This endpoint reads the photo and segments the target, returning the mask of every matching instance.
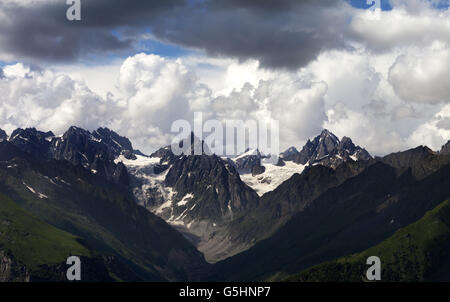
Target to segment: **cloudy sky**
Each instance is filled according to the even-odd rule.
[[[100,126],[107,126],[130,138],[136,147],[148,153],[171,141],[170,125],[177,119],[191,119],[194,112],[203,112],[204,118],[280,121],[281,149],[293,146],[300,147],[326,127],[340,137],[348,136],[373,154],[380,155],[425,144],[437,151],[450,137],[450,19],[449,0],[381,0],[381,13],[377,16],[364,0],[166,0],[162,1],[82,0],[82,21],[70,22],[66,19],[66,0],[1,0],[0,5],[0,128],[9,132],[18,127],[32,127],[61,134],[72,124],[92,130]]]

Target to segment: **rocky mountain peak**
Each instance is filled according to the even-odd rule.
[[[53,143],[57,149],[61,145],[65,145],[66,147],[80,149],[79,151],[85,150],[85,153],[91,153],[95,151],[97,157],[107,158],[107,159],[112,160],[122,154],[126,155],[127,158],[133,158],[133,148],[131,143],[128,138],[121,136],[115,132],[107,128],[99,128],[91,133],[89,131],[73,126],[64,133],[61,139]]]
[[[0,129],[0,142],[6,140],[7,140],[8,136],[4,130]]]
[[[252,173],[252,175],[258,175],[265,172],[265,168],[262,164],[262,159],[267,158],[257,149],[251,149],[247,148],[244,153],[234,158],[229,161],[235,168],[240,174]]]
[[[257,195],[240,180],[237,172],[227,162],[216,156],[201,155],[203,156],[185,156],[176,161],[168,172],[165,181],[166,185],[173,188],[181,198],[187,194],[191,193],[196,197],[192,204],[186,202],[186,206],[189,208],[196,204],[196,208],[184,213],[187,220],[197,219],[201,220],[208,219],[219,220],[226,216],[230,216],[232,212],[240,211],[247,207],[248,202],[255,204],[257,200]]]
[[[320,164],[334,168],[344,161],[351,160],[367,160],[372,158],[366,150],[360,147],[355,145],[349,137],[344,137],[340,141],[338,137],[325,128],[321,133],[312,140],[308,140],[299,153],[293,146],[281,154],[284,161],[293,161],[303,165],[307,164],[311,165],[316,164]]]
[[[283,158],[292,156],[296,154],[298,154],[299,151],[294,147],[293,146],[289,148],[288,149],[281,153],[280,152],[280,157]]]
[[[53,140],[54,136],[53,132],[50,131],[46,132],[39,131],[34,128],[27,128],[25,129],[19,128],[14,130],[8,140],[19,149],[24,152],[26,152],[36,156],[36,157],[51,158],[50,150],[51,142]]]
[[[442,155],[450,155],[450,139],[446,144],[442,146],[441,150],[438,152]]]
[[[314,156],[314,160],[319,160],[327,156],[335,149],[336,149],[340,142],[338,138],[332,133],[326,129],[322,131],[320,135],[315,138],[312,143],[314,146],[313,154],[312,155]]]
[[[355,146],[350,138],[346,136],[344,136],[340,142],[340,146],[345,149],[350,149],[355,147]]]
[[[319,139],[328,139],[334,142],[335,143],[339,143],[339,140],[337,136],[335,135],[330,131],[326,129],[323,129],[319,137],[321,138]]]
[[[54,135],[52,131],[45,132],[39,131],[35,128],[27,128],[25,129],[19,128],[15,130],[14,130],[11,135],[10,140],[11,141],[19,139],[25,140],[29,139],[36,140],[46,139],[54,137]]]
[[[92,131],[92,136],[109,146],[110,150],[112,151],[115,156],[122,154],[128,159],[135,159],[134,151],[131,142],[128,138],[121,136],[115,132],[107,128],[99,128],[93,132]]]
[[[438,167],[440,167],[444,163],[449,161],[438,152],[433,151],[429,147],[425,146],[418,146],[418,147],[404,151],[389,154],[378,160],[382,161],[382,162],[398,169],[399,173],[407,172],[412,174],[415,178],[419,179],[427,176]]]
[[[193,133],[192,131],[189,136],[181,140],[178,145],[182,149],[182,153],[187,156],[192,155],[212,155],[212,153],[209,148],[207,144]]]
[[[202,155],[213,155],[209,148],[207,144],[202,140],[201,140],[191,132],[189,136],[179,141],[178,146],[180,149],[181,153],[178,157],[172,150],[172,145],[165,146],[159,149],[150,155],[150,157],[155,157],[160,158],[160,163],[168,164],[173,162],[173,161],[181,156]]]
[[[61,136],[55,136],[52,131],[46,132],[39,131],[34,128],[21,129],[21,128],[14,130],[8,141],[20,150],[29,154],[39,161],[54,160],[64,160],[68,161],[74,165],[80,165],[96,174],[104,175],[108,180],[115,181],[126,181],[127,177],[127,173],[126,168],[122,165],[116,165],[113,161],[121,154],[127,154],[132,157],[133,150],[129,140],[106,128],[100,128],[92,133],[79,127],[72,126]]]

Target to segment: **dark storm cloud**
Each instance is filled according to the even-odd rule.
[[[90,54],[102,54],[109,51],[115,52],[127,49],[131,47],[133,41],[130,39],[119,39],[109,30],[95,28],[84,26],[76,26],[65,19],[67,6],[64,4],[41,5],[32,7],[24,7],[4,4],[0,4],[0,10],[8,17],[0,19],[0,53],[6,53],[18,60],[45,61],[71,61],[76,60]]]
[[[186,0],[97,0],[93,1],[86,0],[82,0],[83,14],[82,23],[90,27],[104,27],[111,28],[123,26],[144,26],[154,24],[159,16],[170,15],[177,8],[184,7],[188,4]]]
[[[201,8],[193,10],[188,14],[184,14],[174,23],[169,19],[165,19],[154,25],[153,31],[156,36],[162,39],[189,47],[201,49],[212,55],[218,55],[229,56],[244,60],[252,58],[259,60],[264,67],[292,69],[303,66],[315,58],[322,50],[344,46],[341,32],[347,20],[337,13],[338,1],[271,1],[267,0],[257,1],[220,0],[204,2]]]
[[[259,59],[263,67],[292,69],[303,66],[315,58],[322,50],[343,47],[342,29],[347,21],[344,15],[339,13],[338,7],[343,2],[328,0],[317,1],[307,0],[197,0],[134,1],[116,0],[100,0],[92,1],[82,0],[82,22],[68,22],[65,17],[67,6],[64,1],[53,4],[42,4],[27,8],[11,5],[0,4],[0,10],[10,17],[0,20],[0,53],[6,53],[20,59],[55,61],[71,61],[85,58],[90,55],[118,54],[135,49],[141,33],[149,32],[162,41],[204,51],[210,55],[232,57],[242,60],[251,59]]]

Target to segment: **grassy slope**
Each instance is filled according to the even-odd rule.
[[[398,230],[420,219],[428,211],[434,208],[450,196],[450,166],[446,166],[418,181],[409,170],[399,175],[398,170],[383,163],[377,162],[356,176],[347,180],[342,184],[323,193],[268,239],[259,242],[249,250],[215,264],[213,268],[213,280],[240,280],[244,281],[257,280],[280,280],[321,263],[363,251],[378,244],[392,235]]]
[[[12,257],[13,263],[11,268],[13,272],[8,281],[22,281],[26,279],[25,275],[29,273],[30,281],[65,281],[65,272],[67,268],[65,264],[67,258],[74,255],[80,257],[83,264],[82,275],[82,280],[86,282],[123,281],[142,281],[139,276],[125,264],[110,254],[102,254],[88,246],[84,245],[86,241],[80,237],[57,228],[43,221],[19,206],[13,201],[2,193],[0,193],[0,254]]]
[[[0,191],[11,198],[20,206],[44,221],[60,229],[81,237],[89,246],[102,253],[116,255],[136,272],[143,279],[148,281],[177,280],[184,280],[188,279],[187,273],[195,270],[204,263],[196,249],[179,233],[174,230],[161,219],[139,206],[122,192],[100,178],[93,175],[83,169],[64,162],[48,162],[44,170],[39,164],[31,165],[25,161],[17,158],[6,163],[0,164]],[[37,192],[45,194],[49,198],[41,198],[27,188],[28,185]]]
[[[288,281],[364,281],[367,268],[365,261],[370,256],[379,256],[382,263],[382,281],[450,281],[450,199],[449,199],[427,213],[418,221],[398,230],[394,235],[379,244],[360,253],[341,258],[315,266],[285,280]]]
[[[58,264],[65,261],[69,255],[87,256],[91,256],[91,251],[78,242],[79,238],[71,234],[58,229],[44,222],[25,211],[4,195],[0,193],[0,249],[4,249],[8,250],[14,255],[15,259],[31,269],[43,264]]]

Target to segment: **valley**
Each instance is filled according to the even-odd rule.
[[[92,132],[72,126],[62,137],[32,129],[16,129],[10,137],[4,136],[0,142],[0,192],[16,207],[55,228],[55,232],[65,232],[82,243],[79,247],[111,280],[180,281],[231,281],[282,280],[321,263],[363,251],[382,242],[417,220],[450,197],[450,156],[447,143],[440,151],[433,151],[424,146],[375,158],[347,137],[340,139],[326,129],[299,150],[293,147],[281,153],[278,163],[268,163],[268,157],[257,150],[251,150],[232,158],[219,157],[204,150],[201,155],[174,155],[170,146],[162,147],[149,156],[135,149],[129,140],[104,127]],[[60,266],[61,256],[40,261],[31,260],[32,255],[15,250],[9,241],[1,241],[6,236],[3,231],[0,236],[0,249],[17,268],[27,272],[21,277],[11,271],[5,278],[29,279],[45,265],[56,268]],[[318,275],[302,274],[299,279],[318,279]],[[197,139],[191,134],[191,143]],[[60,278],[53,274],[49,279]]]

